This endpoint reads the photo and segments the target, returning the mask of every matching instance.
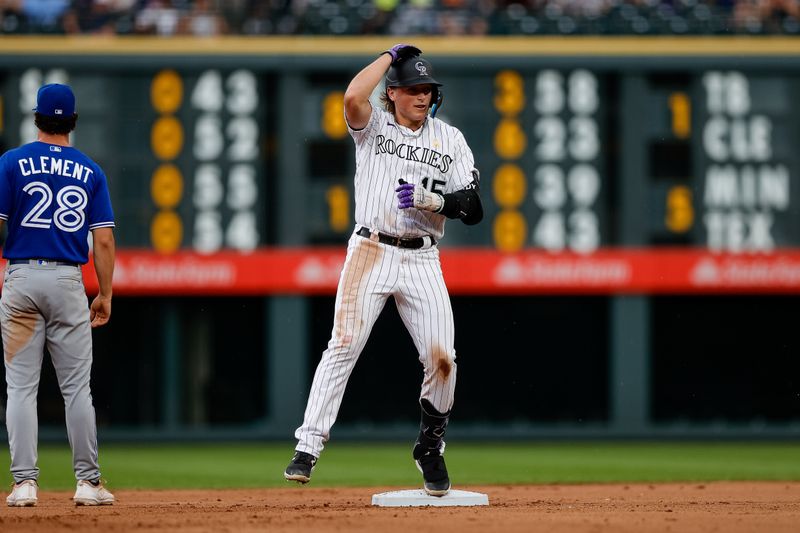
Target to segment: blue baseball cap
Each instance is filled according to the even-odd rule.
[[[71,117],[75,112],[75,96],[71,89],[68,85],[58,84],[46,84],[38,90],[37,99],[37,107],[32,110],[42,115],[54,117]]]

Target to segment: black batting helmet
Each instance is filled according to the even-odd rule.
[[[443,96],[439,88],[443,85],[433,78],[433,69],[430,62],[420,57],[412,57],[399,62],[390,67],[386,75],[386,88],[391,87],[407,87],[417,85],[428,84],[432,85],[431,114],[432,118],[441,106],[441,96]],[[395,108],[391,107],[392,113]],[[386,98],[388,101],[388,94]]]
[[[443,85],[433,78],[433,68],[430,62],[420,57],[412,57],[399,62],[390,67],[386,75],[386,87],[405,87],[424,84],[430,84],[436,87]]]

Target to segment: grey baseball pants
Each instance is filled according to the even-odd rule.
[[[0,324],[2,330],[8,399],[6,417],[11,459],[11,472],[16,483],[28,479],[38,479],[37,457],[38,435],[37,396],[45,345],[50,354],[65,404],[66,423],[76,479],[91,480],[99,477],[95,413],[90,392],[90,376],[92,361],[92,340],[88,306],[80,267],[50,264],[23,264],[7,265],[0,301]]]

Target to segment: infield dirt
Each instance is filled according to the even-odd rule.
[[[460,486],[456,488],[487,493],[491,502],[489,507],[409,508],[379,508],[371,505],[371,495],[398,487],[346,488],[315,488],[311,486],[289,486],[279,489],[150,491],[132,490],[114,490],[119,502],[113,506],[94,508],[73,506],[70,492],[41,492],[38,506],[33,508],[3,508],[0,512],[0,531],[33,533],[66,531],[235,532],[264,531],[277,532],[300,531],[317,533],[363,531],[384,533],[447,532],[619,532],[643,533],[652,532],[800,532],[800,482],[714,482],[710,483],[501,486]]]

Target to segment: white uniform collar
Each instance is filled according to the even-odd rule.
[[[389,113],[390,118],[388,124],[396,127],[400,133],[404,136],[411,137],[419,137],[422,133],[426,127],[430,117],[426,117],[422,125],[419,129],[415,131],[405,126],[398,124],[394,115]]]

